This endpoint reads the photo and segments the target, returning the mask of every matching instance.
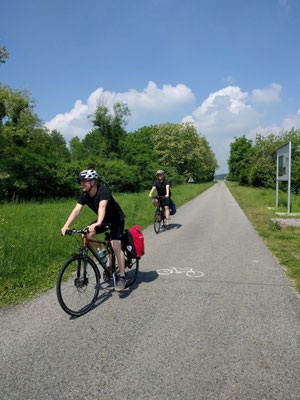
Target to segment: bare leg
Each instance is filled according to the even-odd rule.
[[[169,223],[168,219],[169,220],[170,211],[168,206],[165,206],[165,211],[166,219],[166,223],[167,227]]]
[[[88,243],[93,247],[99,248],[103,250],[102,246],[99,243],[98,239],[93,234],[89,233],[87,236]]]
[[[125,257],[121,247],[121,241],[119,240],[113,240],[111,241],[112,247],[113,249],[117,259],[117,261],[119,268],[120,276],[123,277],[125,276]]]

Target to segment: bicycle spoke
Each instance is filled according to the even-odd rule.
[[[84,268],[84,261],[82,257],[72,257],[64,266],[59,276],[57,284],[57,293],[59,302],[65,312],[76,316],[81,315],[90,310],[97,298],[99,290],[99,273],[96,267],[90,259],[86,263],[86,268]]]

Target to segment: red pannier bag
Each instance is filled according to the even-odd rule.
[[[128,230],[125,230],[125,233],[123,239],[123,244],[124,250],[129,258],[138,258],[138,259],[145,254],[144,245],[144,237],[140,228],[139,225],[135,225],[134,227]]]

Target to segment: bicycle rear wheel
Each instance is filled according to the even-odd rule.
[[[98,296],[99,290],[100,273],[94,262],[88,257],[85,258],[81,255],[76,255],[67,261],[62,268],[59,274],[56,287],[58,301],[63,310],[70,315],[75,316],[81,316],[90,310],[93,306]]]
[[[125,263],[126,281],[126,287],[129,287],[136,281],[139,270],[139,260],[137,259],[131,259],[126,257],[125,259]]]
[[[156,209],[155,211],[154,218],[154,229],[157,234],[158,234],[159,230],[160,230],[161,222],[161,217],[160,210]]]

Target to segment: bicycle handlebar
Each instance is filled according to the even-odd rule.
[[[66,230],[65,236],[66,235],[70,236],[75,233],[87,235],[89,232],[88,226],[87,228],[83,229],[70,229]],[[105,228],[108,230],[110,228],[110,224],[108,222],[106,225],[105,223]]]
[[[66,230],[66,233],[65,234],[70,236],[74,233],[83,234],[88,234],[89,232],[88,228],[86,228],[82,230],[80,229],[70,229]]]

